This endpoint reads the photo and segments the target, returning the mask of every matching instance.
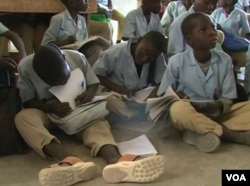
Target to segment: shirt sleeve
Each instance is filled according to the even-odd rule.
[[[186,42],[185,42],[181,29],[181,24],[184,19],[188,14],[187,13],[183,13],[183,14],[176,18],[172,24],[171,25],[169,29],[168,49],[168,55],[171,56],[173,55],[184,51]]]
[[[0,35],[1,35],[6,32],[10,30],[0,22]]]
[[[19,77],[18,79],[17,86],[19,90],[19,94],[21,98],[23,103],[24,103],[35,98],[36,98],[36,92],[35,87],[34,87],[32,82],[29,76],[26,72],[26,71],[19,67],[18,68]]]
[[[98,59],[93,67],[93,69],[96,75],[102,76],[107,78],[109,75],[110,74],[114,72],[115,66],[115,62],[116,60],[112,57],[113,56],[109,54],[109,51],[107,51],[103,53],[99,59]]]
[[[247,15],[245,12],[241,12],[241,26],[244,33],[250,33],[250,29],[248,20]]]
[[[158,83],[156,84],[160,83],[163,77],[166,67],[166,63],[165,58],[163,54],[160,54],[157,59],[156,62],[155,77],[154,79],[155,83]]]
[[[44,34],[43,39],[41,43],[41,45],[45,45],[49,44],[49,43],[57,40],[60,30],[60,28],[62,23],[62,19],[56,16],[53,16],[50,21],[50,24],[48,28]]]
[[[85,76],[86,80],[87,87],[88,86],[95,84],[99,84],[100,82],[98,78],[95,74],[93,70],[89,64],[87,60],[84,55],[81,55],[81,60],[82,60],[84,65],[83,68],[83,72]]]
[[[222,84],[218,86],[221,87],[221,96],[219,97],[222,97],[230,99],[235,99],[237,95],[236,90],[236,84],[234,75],[232,62],[231,58],[227,55],[223,55],[222,57],[221,55],[221,60],[225,60],[227,63],[226,67],[225,65],[226,71],[225,76],[222,81],[221,83]],[[222,59],[223,58],[225,59]]]
[[[162,17],[161,21],[161,25],[164,27],[169,27],[169,26],[173,20],[173,18],[171,14],[171,6],[172,2],[170,2],[167,6],[165,11]]]
[[[136,36],[136,14],[135,16],[134,12],[129,12],[131,13],[128,13],[125,19],[123,34],[123,37],[128,38],[132,38]]]
[[[178,81],[179,73],[178,75],[179,71],[178,64],[179,64],[177,60],[178,60],[176,56],[172,56],[174,57],[170,58],[167,66],[165,71],[159,88],[157,94],[159,96],[163,95],[166,91],[168,87],[173,85],[174,83]]]

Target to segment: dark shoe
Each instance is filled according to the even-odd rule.
[[[215,135],[216,134],[210,132],[206,134],[198,134],[194,132],[188,130],[183,133],[183,141],[188,144],[196,146],[199,149],[204,152],[212,152],[216,150],[220,145],[220,141],[219,137]]]

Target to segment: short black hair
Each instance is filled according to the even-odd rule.
[[[157,31],[151,31],[147,33],[140,39],[145,39],[151,42],[154,47],[157,51],[158,52],[162,53],[166,53],[167,51],[168,40],[167,37],[166,37],[161,33]]]
[[[61,1],[67,8],[69,5],[69,0],[61,0]]]
[[[232,5],[234,5],[239,1],[237,0],[233,0],[232,3]]]
[[[187,36],[192,34],[197,25],[197,21],[202,17],[208,17],[210,20],[210,18],[207,14],[199,12],[195,12],[197,13],[193,13],[189,15],[185,18],[184,19],[182,22],[181,26],[181,30],[184,38]]]
[[[33,64],[33,68],[36,73],[41,79],[47,83],[56,79],[60,70],[65,67],[65,58],[62,52],[57,46],[53,44],[48,44],[50,45],[43,46],[42,45],[34,56],[32,66]]]

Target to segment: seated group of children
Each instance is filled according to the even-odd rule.
[[[96,94],[100,84],[103,88],[102,92],[114,92],[107,99],[107,108],[110,113],[129,120],[141,114],[144,109],[145,105],[136,104],[124,99],[124,95],[131,97],[137,91],[150,86],[155,87],[147,98],[162,97],[168,88],[172,87],[180,99],[174,101],[167,109],[169,116],[163,123],[170,123],[183,133],[183,141],[205,152],[214,152],[219,148],[222,139],[243,144],[250,145],[250,120],[248,116],[250,112],[250,105],[248,101],[236,103],[232,101],[237,98],[236,87],[236,81],[234,77],[232,59],[225,52],[215,49],[218,40],[217,31],[208,15],[217,4],[217,0],[210,1],[200,0],[193,1],[192,12],[183,15],[177,22],[173,22],[169,30],[169,40],[164,35],[158,14],[161,8],[161,0],[142,0],[142,5],[137,9],[130,12],[126,17],[123,35],[123,40],[129,40],[110,47],[99,41],[80,47],[79,51],[65,49],[61,50],[61,46],[73,43],[86,39],[88,35],[85,20],[77,13],[88,8],[88,4],[84,1],[78,0],[62,0],[67,9],[63,12],[52,17],[50,25],[44,36],[41,48],[34,54],[27,56],[19,63],[18,68],[19,77],[17,85],[20,91],[24,109],[17,114],[15,119],[16,127],[28,145],[36,152],[45,158],[52,158],[60,162],[41,170],[39,174],[39,180],[42,185],[63,185],[67,186],[82,181],[86,181],[96,176],[97,166],[92,162],[86,162],[68,151],[50,131],[52,124],[47,114],[54,114],[60,117],[64,117],[73,111],[68,102],[59,102],[49,91],[50,87],[67,84],[71,71],[77,68],[81,69],[87,88],[81,95],[76,98],[76,102],[82,104],[91,101]],[[148,182],[156,179],[163,174],[165,167],[165,157],[161,155],[156,155],[143,158],[129,154],[123,156],[119,153],[116,143],[110,130],[110,125],[106,119],[102,118],[80,132],[73,135],[81,139],[84,145],[90,148],[92,156],[101,156],[108,164],[103,169],[102,174],[105,181],[109,183],[130,182]],[[97,47],[101,53],[93,55],[92,50],[97,51]],[[166,53],[173,55],[166,61]],[[90,63],[91,56],[96,58]],[[174,48],[178,49],[172,52]]]

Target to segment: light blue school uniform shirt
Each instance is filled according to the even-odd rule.
[[[238,0],[236,4],[235,3],[235,7],[236,7],[240,9],[244,10],[244,7],[248,7],[250,5],[249,0]]]
[[[7,31],[9,31],[9,29],[4,25],[0,22],[0,35],[6,32]]]
[[[214,100],[215,95],[220,99],[233,99],[237,97],[236,91],[236,87],[233,69],[232,61],[229,55],[222,51],[219,51],[215,49],[211,49],[211,54],[210,65],[207,74],[205,75],[200,66],[198,62],[195,58],[192,50],[188,50],[181,53],[175,55],[170,58],[168,65],[157,93],[158,96],[162,95],[166,91],[169,86],[171,86],[177,91],[183,91],[190,99],[197,100]],[[231,104],[231,100],[226,102]]]
[[[224,9],[221,7],[213,11],[213,12],[211,15],[211,16],[215,21],[216,23],[221,25],[222,28],[226,30],[230,33],[235,35],[240,36],[240,32],[241,30],[245,33],[250,33],[250,29],[249,24],[247,17],[247,14],[242,10],[238,8],[234,8],[234,10],[227,16],[225,13]]]
[[[165,34],[168,34],[168,31],[169,27],[174,20],[180,15],[185,12],[187,12],[187,10],[183,3],[183,1],[172,1],[170,2],[169,2],[161,19],[161,24],[163,27],[165,31]]]
[[[85,19],[84,17],[78,14],[77,17],[77,23],[75,22],[67,9],[66,10],[60,13],[55,15],[51,18],[49,27],[48,28],[44,34],[43,39],[41,45],[46,45],[51,42],[58,40],[64,40],[71,36],[75,35],[77,40],[77,41],[81,41],[87,38],[88,38],[88,32]]]
[[[116,84],[122,86],[126,86],[130,90],[135,91],[144,88],[148,86],[147,79],[149,71],[149,63],[143,65],[140,77],[138,75],[134,60],[130,51],[131,42],[132,43],[136,42],[136,39],[130,39],[129,41],[115,45],[103,52],[102,56],[99,58],[93,67],[93,69],[96,75],[102,76],[106,78]],[[155,75],[154,79],[155,83],[160,83],[166,67],[165,59],[163,55],[160,55],[156,61],[155,71]]]
[[[126,18],[125,19],[123,34],[123,37],[127,38],[131,38],[138,37],[145,35],[147,32],[154,31],[158,31],[162,33],[163,33],[163,29],[160,22],[160,18],[158,14],[155,14],[151,12],[150,22],[148,24],[143,12],[143,11],[141,7],[140,7],[137,9],[133,10],[127,14]]]
[[[32,65],[34,56],[34,54],[31,54],[23,59],[18,66],[19,80],[18,78],[17,87],[19,88],[21,97],[23,102],[24,102],[28,101],[32,99],[45,100],[50,100],[54,97],[48,90],[52,87],[46,83],[38,76],[34,70]],[[62,50],[65,56],[65,58],[68,63],[71,70],[71,71],[77,68],[81,69],[85,78],[85,82],[87,86],[94,84],[99,83],[99,81],[96,75],[95,75],[88,62],[84,55],[77,51],[69,50]]]

